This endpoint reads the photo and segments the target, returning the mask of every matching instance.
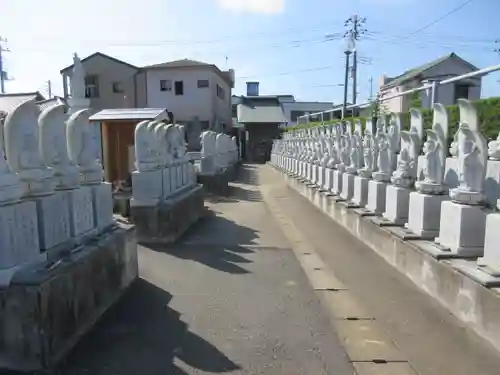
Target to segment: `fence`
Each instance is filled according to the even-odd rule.
[[[465,74],[440,81],[436,81],[392,95],[382,98],[378,97],[376,100],[346,106],[345,109],[348,110],[363,108],[370,106],[378,102],[378,104],[395,98],[430,89],[430,101],[431,107],[435,103],[436,91],[438,86],[442,86],[469,78],[480,76],[484,76],[500,70],[500,65],[496,65]],[[311,117],[316,117],[320,116],[322,122],[324,122],[324,114],[340,111],[342,119],[346,118],[343,109],[343,105],[326,111],[308,114],[301,116],[297,118],[297,125],[300,125],[301,119],[305,119],[305,123],[308,124]]]

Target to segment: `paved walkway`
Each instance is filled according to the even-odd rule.
[[[232,184],[230,197],[209,200],[208,205],[212,213],[188,233],[179,245],[169,248],[139,248],[140,279],[123,299],[76,348],[70,359],[61,370],[61,374],[124,375],[206,374],[211,373],[293,375],[352,375],[354,371],[327,316],[283,233],[262,198],[257,179],[261,166],[244,166],[240,180]]]

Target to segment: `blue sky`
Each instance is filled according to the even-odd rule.
[[[496,0],[473,0],[461,9],[432,26],[412,35],[414,31],[445,14],[460,4],[463,0],[189,0],[122,0],[118,1],[94,0],[43,0],[0,0],[0,35],[8,38],[7,46],[12,52],[5,52],[5,68],[14,79],[6,84],[7,92],[31,91],[38,90],[47,94],[47,79],[52,81],[53,93],[62,94],[60,69],[72,63],[72,53],[77,52],[81,57],[99,51],[140,66],[182,58],[191,58],[235,69],[237,82],[234,94],[244,93],[246,80],[261,81],[261,94],[293,94],[300,100],[342,102],[343,88],[337,85],[343,82],[344,68],[343,42],[338,38],[327,40],[326,35],[341,35],[345,30],[343,21],[355,13],[367,18],[367,32],[357,46],[363,62],[359,67],[359,101],[369,97],[369,79],[373,76],[373,92],[377,91],[380,74],[397,75],[408,69],[454,51],[480,68],[500,63],[500,54],[493,52],[495,39],[500,37],[500,2]],[[500,73],[494,73],[483,81],[483,97],[500,95]]]

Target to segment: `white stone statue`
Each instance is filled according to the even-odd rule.
[[[76,112],[71,115],[68,121],[67,135],[68,139],[68,153],[71,161],[79,168],[81,184],[98,184],[102,182],[103,176],[103,168],[99,161],[99,156],[96,150],[90,129],[89,120],[90,112],[87,108]]]
[[[392,172],[391,157],[391,151],[389,146],[389,142],[387,136],[385,132],[380,132],[377,137],[378,148],[377,165],[377,171],[372,174],[373,180],[380,182],[387,182],[390,180]]]
[[[450,145],[449,150],[450,155],[454,158],[457,158],[458,156],[458,130],[454,135],[453,139]]]
[[[499,133],[496,140],[493,140],[488,143],[488,154],[490,159],[493,160],[500,160],[500,131]]]
[[[185,130],[185,129],[183,125],[174,125],[176,126],[176,130],[177,150],[177,157],[180,159],[184,158],[186,154]]]
[[[423,171],[424,179],[415,183],[417,190],[425,194],[441,194],[444,190],[443,182],[444,178],[448,131],[448,115],[446,109],[442,104],[436,103],[434,106],[434,113],[432,129],[426,131],[427,135],[427,140],[424,145]]]
[[[5,155],[4,143],[4,122],[5,118],[2,113],[2,118],[0,118],[0,205],[12,202],[18,201],[22,197],[23,193],[23,187],[20,179],[18,175],[12,171],[8,165]]]
[[[19,177],[25,188],[25,194],[35,196],[49,194],[53,192],[55,187],[54,174],[53,170],[45,165],[40,154],[39,141],[39,132],[38,121],[39,109],[34,100],[28,100],[20,104],[8,113],[6,118],[4,128],[5,146],[8,165],[13,172],[18,173]]]
[[[56,188],[61,189],[71,189],[76,188],[79,184],[79,171],[76,165],[70,159],[68,154],[67,127],[67,117],[64,104],[59,104],[48,108],[43,111],[39,117],[40,150],[45,164],[53,169],[56,181]]]
[[[70,87],[71,95],[73,99],[80,99],[85,98],[85,72],[82,65],[81,61],[75,52],[73,59],[73,67],[72,74],[70,82]]]
[[[397,113],[393,113],[390,119],[388,128],[386,133],[389,144],[389,148],[391,152],[391,164],[394,169],[397,163],[397,155],[401,149],[401,139],[400,135],[402,127],[402,123],[401,114]]]
[[[156,133],[156,128],[160,123],[161,122],[157,120],[153,120],[148,123],[146,127],[148,131],[149,136],[151,140],[150,142],[155,160],[155,161],[158,166],[161,164],[162,152],[160,149],[160,144],[161,142]]]
[[[155,128],[155,134],[158,141],[160,157],[160,159],[159,163],[160,167],[165,168],[167,164],[168,158],[167,151],[168,153],[168,142],[166,136],[166,124],[163,122],[158,122]]]
[[[459,187],[450,190],[450,196],[454,202],[467,204],[480,204],[484,199],[484,187],[488,154],[486,140],[479,130],[479,121],[476,109],[472,103],[465,99],[459,99],[458,103],[460,115],[460,124],[457,132],[458,166]]]
[[[158,165],[152,144],[152,140],[148,129],[149,121],[145,120],[136,125],[135,132],[135,167],[137,171],[141,172],[156,169]]]
[[[420,153],[421,145],[421,141],[423,137],[423,120],[421,112],[417,109],[411,108],[410,111],[411,116],[410,131],[401,131],[401,151],[398,160],[396,170],[391,178],[391,181],[394,185],[407,188],[412,186],[417,177],[417,171],[418,157]]]

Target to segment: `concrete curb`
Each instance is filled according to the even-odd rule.
[[[458,271],[460,264],[468,261],[460,259],[448,259],[438,260],[422,250],[416,245],[422,241],[403,240],[392,233],[389,228],[376,225],[370,218],[359,214],[354,210],[336,202],[333,197],[328,196],[279,171],[275,170],[286,182],[289,186],[307,199],[324,213],[340,224],[408,278],[417,286],[431,296],[480,336],[493,345],[496,349],[500,351],[500,288],[487,288],[464,274]]]
[[[388,335],[349,290],[334,274],[332,270],[325,264],[315,250],[302,236],[300,231],[294,224],[292,219],[282,213],[270,187],[261,186],[262,197],[285,235],[291,243],[293,251],[329,317],[357,374],[362,375],[416,375],[415,371],[404,355]]]

